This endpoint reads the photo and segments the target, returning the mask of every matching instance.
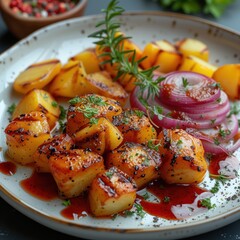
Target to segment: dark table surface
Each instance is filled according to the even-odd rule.
[[[48,239],[54,239],[58,240],[62,239],[67,240],[73,240],[77,238],[66,235],[47,228],[26,217],[14,209],[0,198],[0,239],[7,240],[28,240],[33,239],[37,240]],[[194,237],[186,238],[186,240],[200,240],[204,239],[219,240],[236,240],[240,239],[240,220],[239,220],[222,228]],[[240,32],[240,0],[236,0],[224,13],[222,17],[217,20],[207,16],[207,19],[239,32]],[[124,7],[128,11],[162,10],[156,2],[149,0],[120,0],[120,5]],[[17,42],[18,40],[11,35],[0,16],[0,53],[7,49]],[[89,0],[89,2],[84,15],[98,14],[102,8],[106,7],[108,0]]]

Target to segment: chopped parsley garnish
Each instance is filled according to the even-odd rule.
[[[216,181],[214,187],[209,191],[212,193],[217,193],[218,192],[220,188],[220,184],[219,181]]]
[[[10,104],[12,105],[8,107],[7,112],[11,115],[12,115],[16,108],[16,104],[14,103],[12,104]]]
[[[58,103],[56,101],[52,101],[51,105],[56,108],[58,107]]]
[[[210,120],[212,125],[216,122],[216,119],[212,119]]]
[[[164,196],[163,201],[164,203],[168,203],[170,201],[170,197],[166,196]]]
[[[66,117],[67,111],[64,107],[60,105],[59,107],[60,109],[60,113],[59,120],[64,120]]]
[[[233,115],[238,115],[240,112],[240,106],[239,102],[235,102],[231,104],[231,106],[230,115],[235,114]]]
[[[134,205],[136,209],[136,212],[137,216],[141,217],[142,219],[144,217],[146,213],[145,212],[143,209],[143,208],[140,204],[136,203]]]
[[[216,206],[216,204],[212,204],[211,201],[211,199],[209,198],[205,198],[207,199],[202,199],[200,202],[201,206],[205,207],[209,209],[215,208]]]
[[[65,206],[70,206],[71,204],[71,203],[70,199],[67,199],[65,200],[61,203]]]
[[[135,115],[139,117],[140,118],[142,118],[144,114],[145,113],[139,110],[134,110]]]
[[[123,213],[125,217],[128,217],[133,215],[134,213],[134,211],[127,210],[126,209]]]
[[[214,138],[214,144],[216,145],[220,145],[220,142],[218,138]]]
[[[211,87],[216,88],[222,89],[221,88],[221,84],[219,82],[215,82],[211,84]]]
[[[145,157],[143,162],[142,163],[143,166],[149,166],[150,162],[150,159],[147,157]]]
[[[69,101],[70,104],[73,105],[74,105],[81,102],[81,101],[80,97],[76,97],[70,100]]]
[[[182,80],[183,87],[186,89],[188,87],[189,83],[187,79],[183,77]]]
[[[149,140],[147,144],[147,147],[153,150],[158,151],[158,150],[161,145],[160,143],[156,144],[152,141],[154,140]]]
[[[95,118],[90,118],[89,124],[90,123],[92,125],[97,124],[99,119]]]
[[[147,191],[144,195],[141,196],[145,199],[144,200],[150,199],[148,198],[150,197]]]
[[[88,105],[86,105],[82,108],[78,107],[77,109],[78,111],[83,113],[84,117],[89,118],[87,119],[93,118],[97,113],[98,115],[99,110],[96,108],[92,107]]]
[[[110,180],[114,174],[114,172],[108,171],[104,173],[106,174],[104,175],[106,175]]]

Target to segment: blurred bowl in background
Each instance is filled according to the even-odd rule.
[[[3,18],[9,30],[13,35],[19,39],[21,39],[25,37],[36,30],[43,27],[56,22],[71,18],[82,16],[84,12],[85,8],[87,4],[87,0],[79,0],[79,2],[71,9],[63,13],[54,15],[53,16],[43,17],[39,18],[30,16],[25,16],[20,14],[16,14],[10,7],[9,5],[11,1],[12,0],[0,0],[0,7],[2,15]]]

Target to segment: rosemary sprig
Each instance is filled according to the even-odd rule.
[[[135,84],[139,87],[139,99],[144,106],[145,106],[147,110],[154,114],[162,112],[158,109],[153,109],[148,102],[150,96],[153,100],[159,93],[159,83],[165,78],[161,77],[154,79],[153,76],[154,71],[159,67],[157,66],[144,70],[139,70],[139,64],[147,57],[144,57],[138,60],[136,58],[136,51],[132,50],[124,51],[123,44],[124,40],[131,38],[118,33],[121,24],[113,18],[120,16],[124,11],[123,7],[118,6],[118,0],[112,0],[106,9],[102,10],[105,14],[105,18],[96,25],[97,28],[100,27],[102,28],[88,36],[99,40],[95,42],[104,52],[98,57],[103,57],[108,60],[103,61],[102,64],[116,64],[118,69],[117,79],[124,75],[128,74],[136,78]],[[129,60],[129,56],[131,56],[131,60]]]

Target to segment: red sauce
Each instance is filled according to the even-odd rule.
[[[0,165],[0,172],[6,175],[9,175],[10,176],[15,174],[17,169],[16,165],[13,163],[8,161],[6,162],[1,162]]]
[[[171,95],[172,90],[175,88],[175,84],[172,84],[166,83],[162,85],[161,92],[163,95],[167,97]]]
[[[58,189],[56,184],[51,174],[47,173],[40,173],[34,172],[30,177],[20,182],[21,187],[27,192],[37,198],[48,201],[58,197]]]
[[[72,215],[76,214],[78,218],[79,217],[83,217],[86,216],[90,214],[90,207],[88,201],[87,196],[79,196],[81,197],[71,198],[70,200],[71,204],[61,211],[61,215],[66,218],[72,220],[74,219],[74,216]]]
[[[218,170],[220,169],[219,162],[225,160],[227,156],[228,155],[224,153],[224,154],[213,155],[211,158],[210,162],[209,163],[209,167],[208,169],[210,174],[219,175]]]
[[[141,204],[144,210],[151,215],[159,217],[170,220],[176,220],[176,218],[172,212],[171,209],[172,205],[189,204],[193,203],[196,197],[196,194],[200,194],[206,191],[206,190],[200,188],[196,185],[190,185],[186,186],[180,185],[171,185],[156,181],[151,185],[147,187],[147,190],[157,197],[161,202],[160,203],[156,203],[150,202],[146,200],[141,200]]]

